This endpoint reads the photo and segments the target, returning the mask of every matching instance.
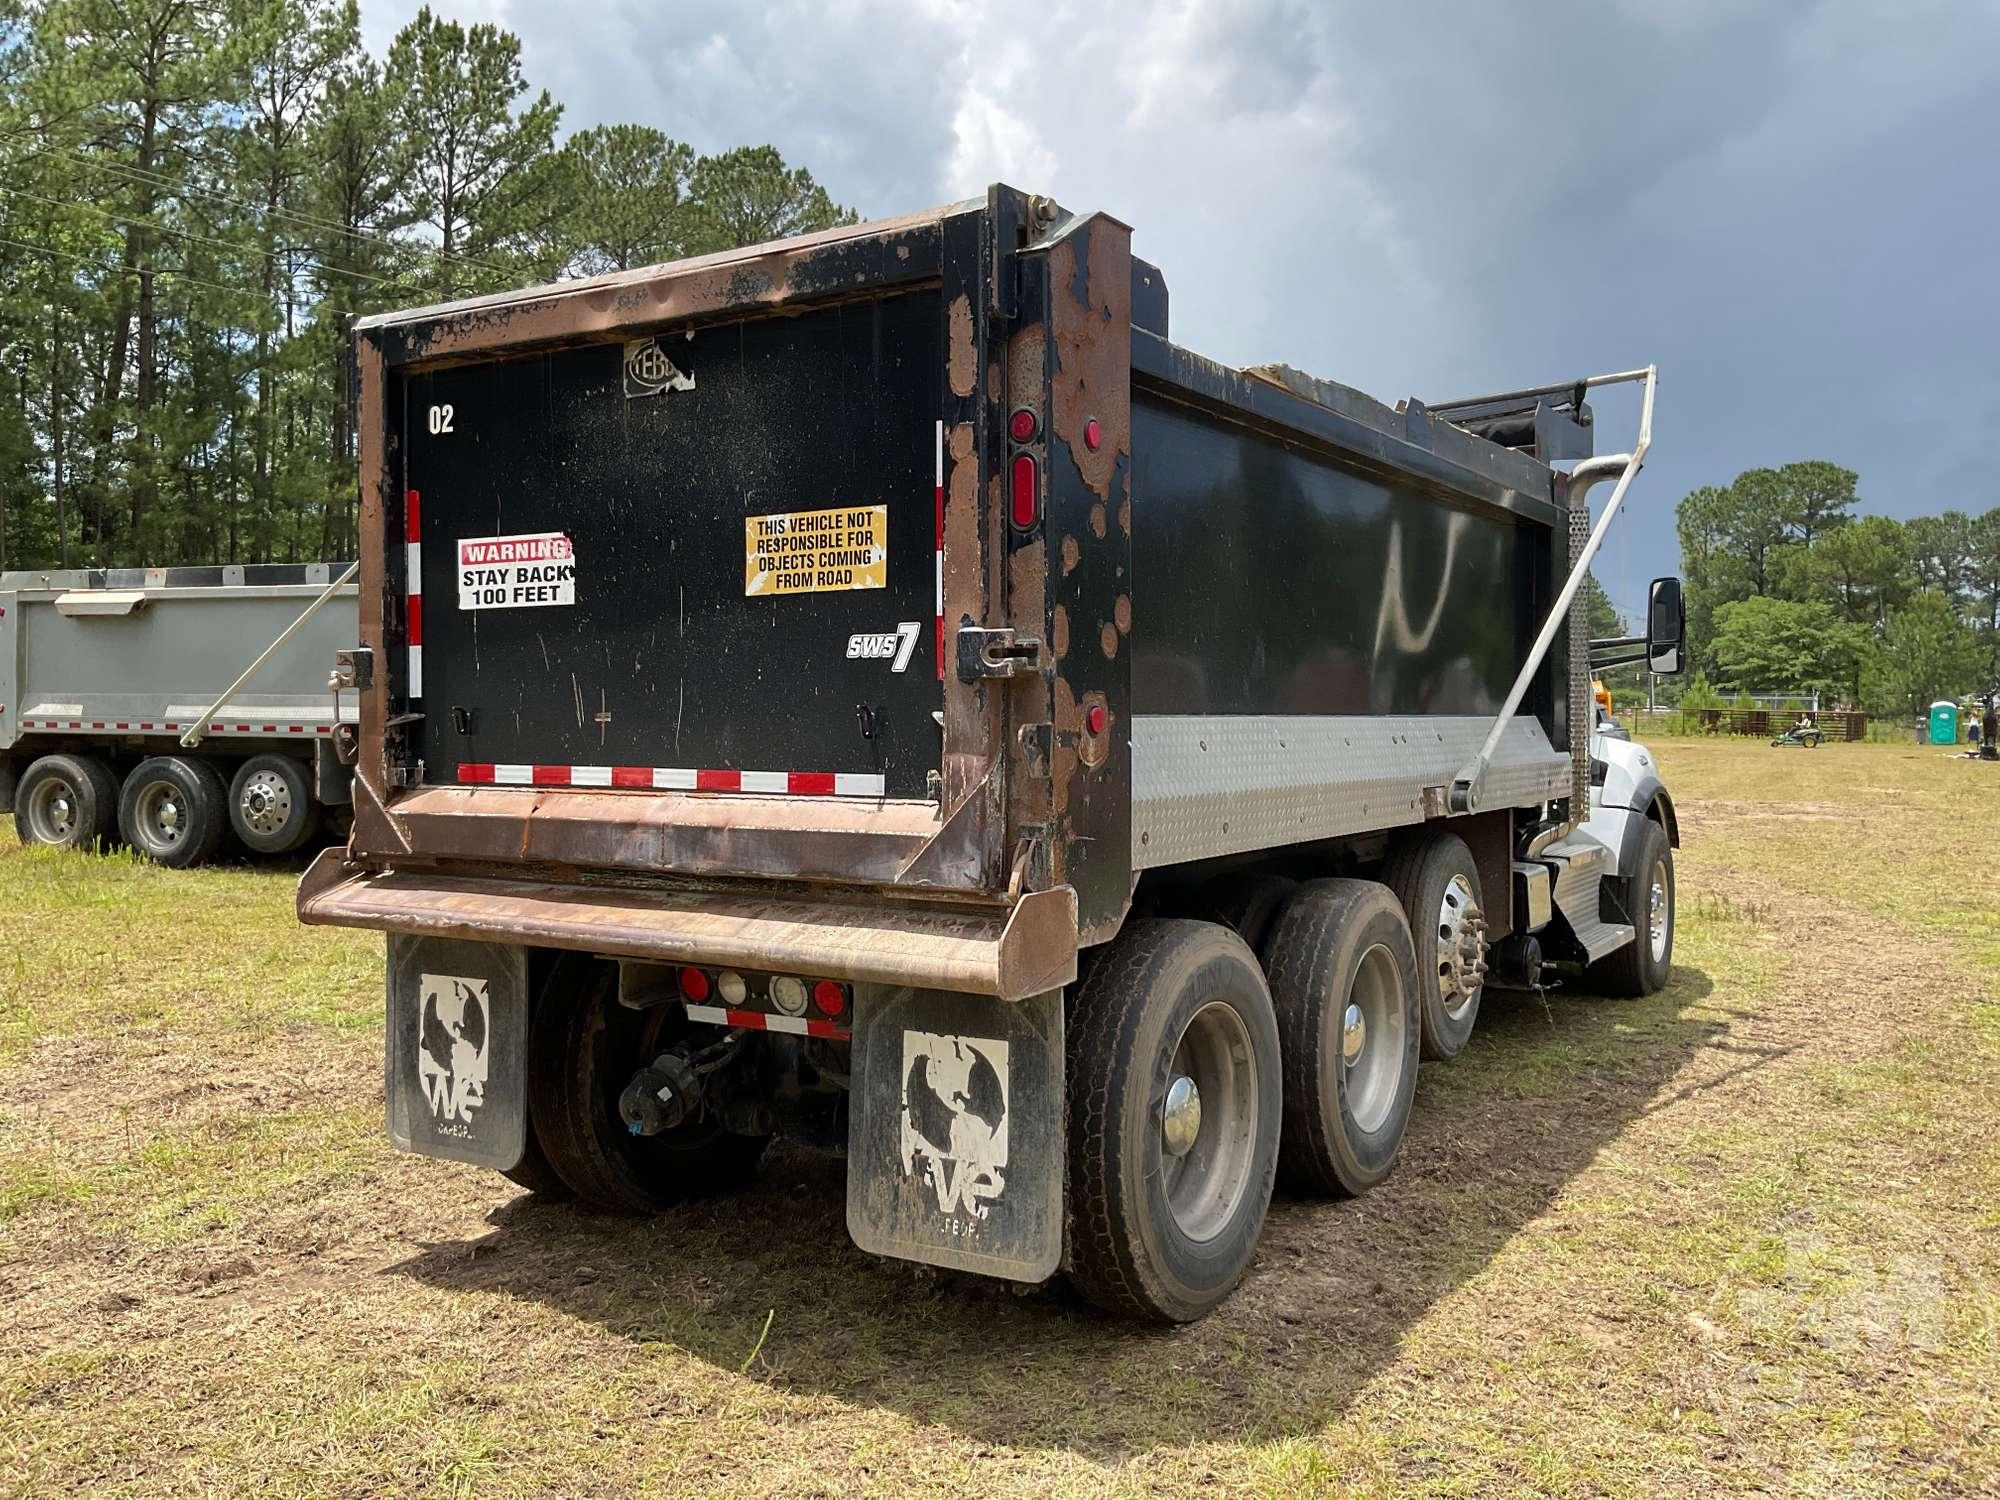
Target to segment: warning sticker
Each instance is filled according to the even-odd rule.
[[[756,597],[843,590],[886,588],[887,552],[887,506],[875,506],[745,517],[745,596]]]
[[[573,605],[575,601],[575,562],[570,538],[560,532],[463,539],[457,541],[458,597],[460,610]]]

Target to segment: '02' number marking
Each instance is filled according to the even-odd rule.
[[[846,657],[851,660],[890,660],[892,673],[903,673],[908,666],[921,631],[921,621],[905,621],[898,624],[894,633],[856,633],[847,639]]]
[[[454,407],[450,404],[434,404],[428,408],[428,429],[431,435],[446,435],[453,433]]]

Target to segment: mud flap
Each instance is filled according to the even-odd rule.
[[[851,1237],[863,1251],[1025,1282],[1042,1282],[1056,1271],[1062,1252],[1064,1167],[1064,1028],[1061,990],[1018,1002],[933,990],[857,985],[849,1137],[847,1216]]]
[[[390,934],[388,938],[385,1069],[387,1127],[392,1143],[407,1150],[503,1171],[521,1163],[526,1141],[525,1067],[528,1011],[527,951],[522,947]]]

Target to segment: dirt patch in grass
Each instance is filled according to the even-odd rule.
[[[1683,916],[1672,989],[1648,1002],[1491,995],[1467,1055],[1425,1072],[1403,1163],[1382,1190],[1350,1203],[1279,1201],[1246,1287],[1204,1324],[1162,1333],[1108,1322],[1055,1288],[1032,1293],[870,1261],[846,1241],[840,1163],[779,1149],[748,1191],[637,1224],[534,1202],[494,1177],[394,1153],[380,1138],[379,1040],[346,1020],[378,992],[367,939],[314,956],[351,988],[264,1005],[227,998],[128,1027],[100,1001],[12,1025],[23,1041],[0,1070],[0,1140],[11,1181],[64,1183],[0,1212],[0,1477],[19,1492],[504,1493],[1194,1492],[1980,1493],[1997,1484],[1993,1286],[2000,1285],[2000,1034],[1977,1020],[1992,977],[1974,924],[1945,937],[1919,860],[1911,892],[1855,856],[1808,862],[1810,820],[1763,818],[1767,749],[1667,745],[1663,757],[1683,815]],[[1961,849],[1956,801],[1923,764],[1861,747],[1826,747],[1830,783],[1793,804],[1853,809],[1851,822]],[[286,882],[242,877],[252,946],[289,943]],[[109,958],[89,982],[100,997],[144,989],[159,970]],[[207,994],[236,981],[189,948],[174,967]]]

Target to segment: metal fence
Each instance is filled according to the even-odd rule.
[[[1709,708],[1658,712],[1635,711],[1627,717],[1633,733],[1640,738],[1654,737],[1737,736],[1775,738],[1797,722],[1799,710],[1767,709]],[[1911,731],[1892,724],[1872,720],[1865,712],[1828,710],[1812,715],[1827,742],[1905,738]]]

